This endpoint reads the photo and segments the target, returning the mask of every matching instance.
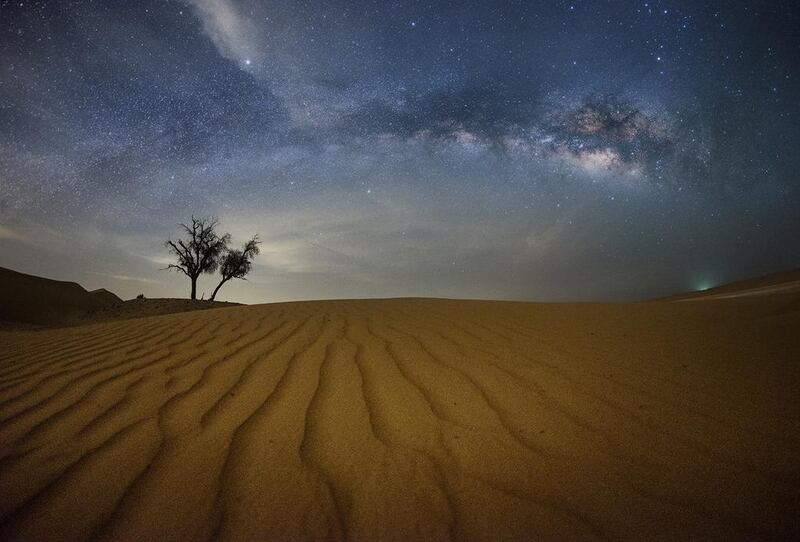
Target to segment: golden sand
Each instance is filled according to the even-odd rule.
[[[273,540],[722,539],[797,538],[800,499],[800,310],[796,294],[712,300],[595,305],[571,305],[415,299],[311,302],[233,307],[39,331],[0,331],[0,540]]]

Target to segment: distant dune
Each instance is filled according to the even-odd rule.
[[[667,299],[679,300],[702,298],[727,298],[764,295],[778,293],[800,292],[800,269],[775,273],[759,277],[742,280],[700,291],[676,295]]]
[[[106,290],[87,291],[77,283],[52,280],[21,273],[0,267],[0,322],[12,322],[49,325],[61,323],[81,317],[99,309],[122,303],[121,299]]]
[[[196,310],[203,310],[238,305],[224,302],[193,301],[188,299],[138,299],[123,301],[113,293],[102,288],[89,292],[77,283],[54,280],[21,273],[0,267],[0,326],[7,328],[13,328],[37,326],[55,327],[151,316]]]
[[[108,307],[118,305],[122,303],[122,300],[115,294],[103,288],[88,292],[96,299],[99,299],[101,302],[103,307]]]
[[[411,299],[306,302],[233,307],[37,331],[0,331],[0,540],[532,540],[731,540],[798,539],[800,535],[800,313],[797,292],[712,301],[617,304],[547,304]]]

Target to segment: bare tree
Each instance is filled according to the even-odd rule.
[[[262,243],[258,240],[258,236],[255,236],[245,244],[242,250],[228,250],[225,255],[221,258],[219,267],[222,278],[214,290],[209,300],[213,301],[217,293],[224,283],[234,278],[246,280],[245,277],[251,269],[254,257],[259,254],[258,244]]]
[[[178,263],[168,265],[167,269],[173,269],[183,273],[191,279],[191,299],[196,300],[196,286],[198,277],[204,273],[213,273],[218,268],[221,255],[225,252],[230,238],[229,234],[220,235],[215,231],[219,223],[216,218],[197,218],[191,216],[191,226],[181,223],[179,225],[185,238],[174,241],[168,239],[165,244],[171,254],[175,255]]]

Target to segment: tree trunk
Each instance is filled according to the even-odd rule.
[[[218,285],[217,285],[208,301],[214,301],[216,295],[218,291],[221,287],[228,279],[222,279]]]
[[[197,277],[190,277],[191,281],[191,300],[196,300],[196,289]]]

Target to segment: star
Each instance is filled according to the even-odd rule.
[[[648,277],[642,289],[654,293],[669,289],[669,274],[729,253],[731,271],[739,265],[766,272],[788,266],[791,254],[800,254],[800,238],[795,235],[800,188],[791,173],[800,170],[797,87],[797,61],[790,46],[796,13],[787,1],[756,10],[748,0],[730,0],[720,9],[703,0],[643,0],[634,3],[565,1],[546,9],[534,2],[479,2],[460,12],[446,2],[424,2],[413,7],[401,2],[283,3],[195,0],[137,3],[49,2],[45,11],[28,2],[2,2],[0,93],[0,247],[10,267],[26,265],[35,258],[8,239],[42,237],[41,258],[54,270],[62,265],[46,232],[75,231],[76,256],[64,272],[79,279],[88,261],[103,259],[92,232],[110,231],[109,245],[120,247],[107,261],[121,276],[129,264],[150,272],[142,253],[159,254],[162,234],[193,213],[217,215],[227,229],[269,234],[291,254],[269,268],[275,280],[302,297],[352,295],[362,286],[341,276],[362,278],[376,295],[394,293],[393,284],[422,284],[426,292],[534,298],[541,294],[558,297],[560,277],[577,277],[576,269],[598,267],[592,247],[620,242],[620,259],[597,272]],[[343,254],[360,254],[358,273],[292,245],[312,230],[335,235]],[[452,262],[468,253],[471,264],[462,284],[443,285],[425,255],[438,254]],[[697,208],[714,201],[720,217],[703,228],[708,250],[694,250],[683,242],[699,229]],[[549,239],[547,252],[525,252],[524,230]],[[327,278],[328,289],[304,282],[309,268]],[[553,212],[575,221],[573,228],[553,230]],[[582,290],[589,297],[609,294],[598,280]],[[742,227],[741,210],[747,204],[754,229]],[[625,236],[639,230],[655,232],[635,243]],[[654,250],[659,235],[672,251],[667,255]],[[388,270],[382,256],[389,250],[399,263]],[[384,244],[402,230],[408,244]],[[270,301],[275,292],[264,286],[259,300]],[[142,223],[136,210],[154,209]],[[621,287],[613,295],[635,295]]]

